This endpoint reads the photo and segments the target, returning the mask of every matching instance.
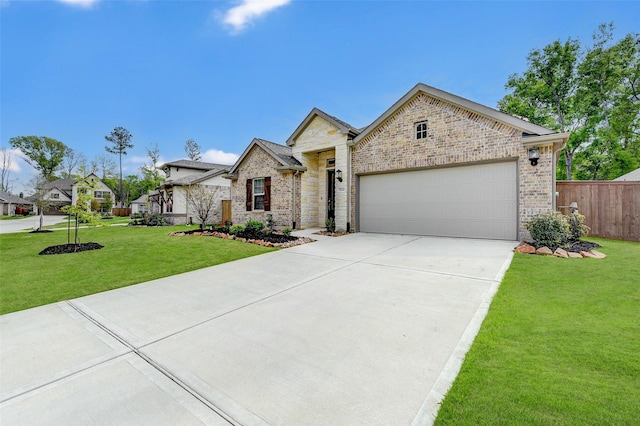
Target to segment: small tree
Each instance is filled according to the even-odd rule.
[[[220,192],[217,187],[210,187],[198,184],[188,186],[186,191],[187,199],[187,204],[198,220],[200,224],[200,229],[204,230],[207,223],[211,223],[220,210],[221,206]]]
[[[77,189],[78,197],[76,204],[66,206],[61,209],[64,213],[69,214],[69,221],[74,215],[75,223],[74,243],[77,247],[79,243],[78,231],[80,223],[95,224],[97,223],[97,218],[91,208],[94,191],[98,186],[95,182],[85,179],[80,182]],[[68,244],[70,244],[70,222],[69,222],[68,231]]]

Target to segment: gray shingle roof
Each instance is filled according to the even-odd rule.
[[[44,184],[44,188],[48,190],[56,188],[62,191],[70,193],[72,189],[73,184],[76,183],[76,179],[58,179],[54,181]]]
[[[188,168],[198,170],[223,170],[228,169],[232,166],[228,165],[223,165],[219,164],[196,161],[188,160],[183,159],[163,164],[160,168],[166,167],[167,166]]]
[[[292,148],[288,146],[282,145],[262,139],[256,137],[256,140],[260,142],[265,149],[271,151],[271,154],[279,158],[284,165],[295,166],[300,166],[301,164],[292,154]]]
[[[630,172],[615,179],[613,180],[616,181],[640,181],[640,168],[639,168]]]
[[[31,205],[34,203],[26,199],[15,196],[9,193],[4,191],[0,191],[0,201],[13,204],[26,204]]]

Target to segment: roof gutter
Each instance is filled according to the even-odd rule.
[[[305,172],[307,171],[307,167],[303,166],[292,166],[286,165],[288,166],[284,166],[276,167],[276,170],[280,172],[291,171],[301,172]]]
[[[566,132],[564,133],[555,133],[546,135],[536,136],[531,136],[523,137],[522,140],[523,145],[525,148],[529,148],[537,146],[544,146],[553,145],[554,152],[559,151],[565,147],[568,140],[571,134]]]
[[[237,175],[239,174],[226,173],[221,176],[224,178],[233,180],[237,180],[239,176]]]

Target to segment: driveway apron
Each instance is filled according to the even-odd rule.
[[[511,260],[515,242],[357,233],[335,238],[324,237],[317,242],[86,297],[0,316],[0,421],[4,424],[83,424],[390,425],[432,424],[439,402],[451,384]]]

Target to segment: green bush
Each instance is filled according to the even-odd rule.
[[[569,226],[565,217],[565,216],[556,211],[539,215],[533,218],[525,225],[531,236],[536,243],[547,246],[554,245],[560,245],[566,242],[569,236]]]
[[[335,230],[335,220],[332,218],[325,220],[325,224],[327,231],[333,233]]]
[[[250,220],[245,223],[245,229],[249,232],[261,232],[264,230],[265,226],[263,222],[252,220]]]
[[[573,213],[565,217],[566,221],[568,225],[568,239],[572,241],[577,241],[582,237],[587,236],[590,231],[590,228],[584,224],[585,216],[581,214],[577,213]]]
[[[288,227],[286,227],[282,229],[282,233],[287,236],[291,236],[290,235],[292,231],[292,229],[291,228],[287,226]]]
[[[147,226],[167,226],[168,224],[167,219],[162,215],[158,213],[154,213],[152,214],[148,214],[144,215],[142,223]]]
[[[240,224],[238,224],[230,226],[229,231],[229,233],[233,235],[237,235],[241,233],[245,230],[245,226],[244,226]]]

